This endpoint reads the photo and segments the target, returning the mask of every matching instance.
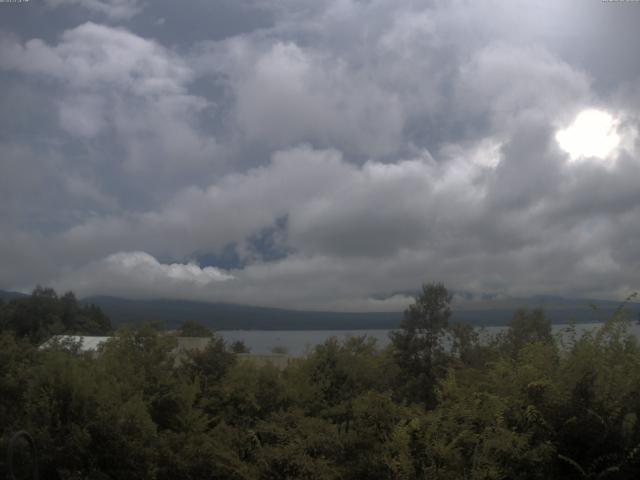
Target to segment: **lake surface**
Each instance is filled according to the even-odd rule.
[[[284,347],[290,355],[297,356],[303,355],[312,349],[316,345],[321,344],[329,338],[334,336],[341,340],[351,336],[361,336],[365,335],[375,338],[379,347],[384,347],[390,342],[389,335],[390,330],[320,330],[300,331],[286,330],[274,331],[252,330],[231,330],[216,332],[228,342],[241,340],[250,348],[251,353],[260,354],[271,353],[274,347]],[[479,330],[482,338],[487,338],[503,331],[507,327],[485,327]],[[579,335],[593,330],[603,325],[599,323],[592,323],[575,325],[576,331]],[[567,330],[568,325],[559,324],[552,327],[554,333],[561,333]],[[635,335],[640,337],[640,325],[632,324],[632,330]]]

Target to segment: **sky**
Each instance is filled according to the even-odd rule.
[[[38,284],[74,291],[81,297],[99,294],[136,298],[175,298],[321,310],[378,311],[403,309],[423,282],[439,281],[468,298],[505,298],[547,294],[583,298],[621,299],[640,289],[640,54],[640,2],[588,0],[545,1],[231,0],[32,0],[21,3],[0,3],[0,289],[28,291]]]

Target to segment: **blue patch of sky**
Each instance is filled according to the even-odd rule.
[[[283,240],[285,238],[288,220],[286,216],[276,219],[273,225],[264,228],[258,233],[247,238],[244,244],[244,248],[240,250],[238,242],[231,242],[217,252],[198,252],[191,257],[202,267],[210,266],[227,270],[244,268],[248,264],[256,260],[267,262],[280,260],[290,254],[292,250],[288,248]],[[248,252],[241,255],[240,251]]]

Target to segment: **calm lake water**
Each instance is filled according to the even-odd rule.
[[[259,354],[271,353],[273,347],[284,347],[290,355],[297,356],[303,355],[315,346],[334,336],[341,340],[351,336],[361,336],[365,335],[375,338],[380,347],[386,346],[389,342],[389,330],[325,330],[297,331],[287,330],[281,331],[243,330],[217,331],[226,341],[231,342],[241,340],[250,348],[252,353]],[[598,323],[578,324],[575,327],[578,334],[593,330],[603,325]],[[479,331],[481,336],[485,338],[498,333],[505,329],[505,327],[485,327]],[[567,330],[568,325],[553,325],[553,333],[560,333]],[[640,336],[640,325],[634,324],[631,328],[635,335]]]

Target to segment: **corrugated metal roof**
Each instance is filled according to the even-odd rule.
[[[87,352],[97,351],[100,346],[112,337],[108,336],[91,336],[69,335],[54,335],[40,346],[41,349],[50,347],[56,344],[65,343],[80,344],[80,351]]]
[[[93,336],[71,335],[55,335],[38,347],[42,349],[58,344],[80,344],[80,352],[97,352],[100,346],[109,340],[115,337],[109,336]],[[293,357],[286,354],[259,354],[243,353],[237,355],[238,359],[242,361],[247,361],[257,366],[262,366],[270,364],[279,369],[284,369],[290,362]],[[177,341],[177,346],[173,353],[175,354],[178,364],[186,351],[201,350],[205,349],[212,338],[204,337],[175,337]]]
[[[113,336],[94,336],[72,335],[54,335],[40,346],[40,348],[47,348],[59,343],[80,343],[80,351],[86,352],[91,351],[97,351],[100,346]],[[200,350],[205,349],[211,339],[207,337],[176,337],[178,350]]]
[[[211,337],[177,337],[177,349],[182,350],[201,350],[205,349],[211,340]]]

